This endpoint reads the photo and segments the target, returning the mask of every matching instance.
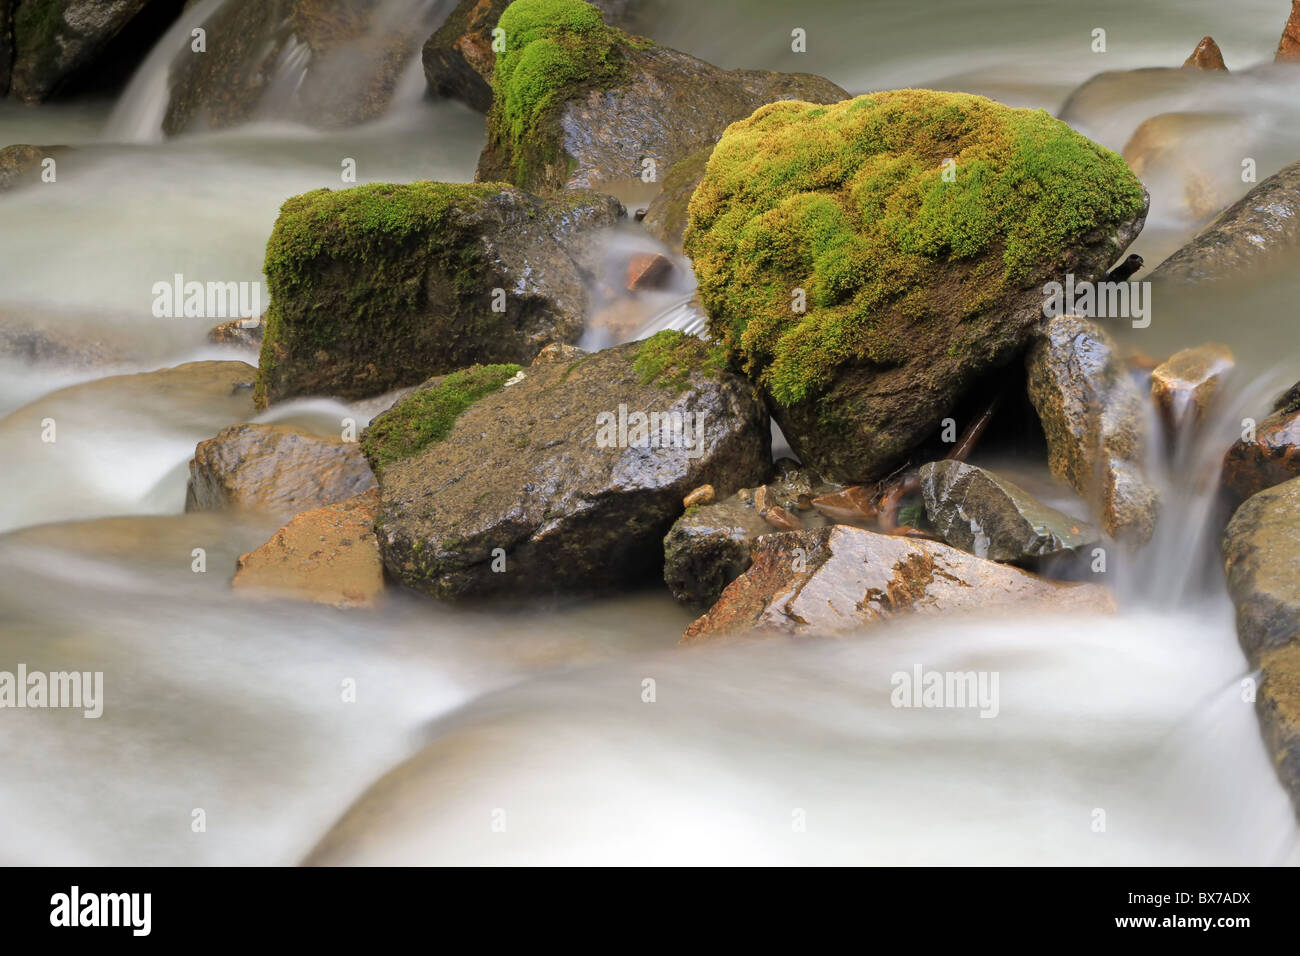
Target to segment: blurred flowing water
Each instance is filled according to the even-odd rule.
[[[484,134],[482,117],[460,104],[424,101],[411,66],[387,115],[358,127],[324,132],[270,117],[225,131],[159,138],[168,66],[187,33],[185,19],[158,47],[116,105],[0,106],[0,142],[73,146],[58,158],[58,181],[0,195],[0,321],[31,321],[113,342],[117,360],[67,369],[3,359],[0,368],[0,669],[104,671],[104,717],[41,709],[0,712],[0,863],[452,862],[1297,863],[1295,818],[1262,746],[1216,558],[1211,492],[1216,461],[1240,422],[1300,374],[1287,358],[1296,271],[1203,290],[1158,289],[1150,329],[1113,328],[1126,347],[1157,356],[1210,339],[1231,345],[1240,365],[1215,417],[1195,442],[1151,453],[1167,506],[1154,545],[1110,574],[1124,606],[1114,619],[903,622],[848,641],[766,641],[686,650],[674,646],[690,617],[659,588],[593,602],[556,602],[522,612],[449,610],[400,591],[369,615],[235,599],[228,586],[235,559],[275,530],[252,519],[182,513],[185,469],[195,442],[252,413],[234,398],[155,401],[133,384],[113,383],[89,401],[59,389],[104,377],[206,359],[251,359],[206,343],[206,320],[151,318],[152,284],[178,273],[200,281],[258,281],[266,238],[286,196],[342,184],[341,163],[354,158],[358,181],[470,180]],[[1204,33],[1215,35],[1234,74],[1188,83],[1122,75],[1093,84],[1069,104],[1071,122],[1116,150],[1152,115],[1191,110],[1228,114],[1245,132],[1209,163],[1232,199],[1249,188],[1231,175],[1249,148],[1263,177],[1297,158],[1294,71],[1237,72],[1270,57],[1286,13],[1283,2],[1099,2],[1085,8],[1025,2],[829,2],[798,10],[772,0],[737,5],[646,0],[642,32],[723,66],[819,71],[854,92],[908,85],[963,89],[1058,113],[1078,86],[1099,72],[1179,65]],[[923,668],[999,674],[1000,715],[891,707],[892,674]],[[1176,176],[1152,186],[1152,226],[1135,247],[1153,264],[1197,229]],[[698,325],[687,283],[648,304],[641,331]],[[317,398],[265,413],[328,433],[351,408]],[[1072,500],[1032,462],[1018,462],[1050,498]],[[50,408],[61,425],[56,445],[38,440]],[[808,53],[790,53],[792,29],[807,30]],[[222,1],[206,0],[183,16],[202,19]],[[1107,30],[1108,52],[1089,49],[1096,27]],[[194,548],[204,548],[207,571],[192,571]]]

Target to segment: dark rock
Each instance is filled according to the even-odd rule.
[[[1261,667],[1261,678],[1256,699],[1256,705],[1266,745],[1273,757],[1274,765],[1280,780],[1291,796],[1292,800],[1300,813],[1300,644],[1292,644],[1263,654]]]
[[[391,443],[395,423],[405,422],[404,436],[417,436],[394,455],[375,439],[376,422],[362,440],[373,460],[386,459],[379,476],[383,506],[377,529],[387,570],[406,584],[446,600],[562,593],[589,593],[646,581],[662,567],[664,534],[682,511],[684,495],[707,482],[725,495],[764,476],[770,466],[770,425],[747,382],[718,368],[699,339],[670,332],[580,358],[571,364],[550,363],[528,367],[515,384],[474,391],[469,402],[452,403],[445,389],[424,396],[418,391],[379,420]],[[647,447],[652,437],[632,416],[652,412],[691,426],[675,436],[653,431],[660,447]],[[693,426],[703,426],[702,442]]]
[[[588,304],[586,254],[597,233],[620,218],[623,209],[613,197],[573,192],[547,201],[499,184],[455,185],[423,182],[400,186],[382,184],[337,191],[319,190],[286,201],[268,244],[266,271],[271,300],[261,355],[258,400],[263,404],[305,394],[328,394],[350,399],[373,395],[475,363],[528,362],[549,342],[575,342],[583,331]]]
[[[689,216],[689,201],[703,178],[708,160],[712,154],[714,144],[710,143],[673,165],[662,178],[661,190],[651,201],[642,220],[647,231],[671,248],[680,250]]]
[[[151,0],[21,0],[12,6],[12,72],[10,78],[10,91],[15,98],[32,105],[45,101],[78,73],[91,65],[115,37]],[[0,0],[0,27],[4,27],[6,2]],[[0,48],[0,62],[5,58],[5,51]]]
[[[1073,553],[1097,543],[1101,536],[1087,523],[1045,505],[1015,484],[979,467],[952,460],[924,464],[919,470],[928,521],[944,542],[982,558],[1010,562],[1026,562]]]
[[[1206,36],[1199,43],[1183,64],[1184,69],[1214,70],[1227,72],[1227,68],[1218,45],[1211,36]]]
[[[1225,531],[1223,546],[1229,591],[1236,607],[1239,640],[1251,663],[1257,665],[1263,652],[1300,643],[1300,479],[1294,479],[1257,493],[1238,508]]]
[[[1051,473],[1067,481],[1099,514],[1103,528],[1110,536],[1134,544],[1146,544],[1154,531],[1159,499],[1140,470],[1146,447],[1144,406],[1139,392],[1116,353],[1113,341],[1096,323],[1078,316],[1060,316],[1047,321],[1027,356],[1029,397],[1045,430]]]
[[[712,609],[688,627],[681,642],[692,643],[738,633],[812,635],[860,631],[903,614],[949,615],[984,612],[1003,614],[1017,610],[1044,613],[1112,613],[1115,605],[1107,590],[1097,585],[1068,585],[1041,579],[1024,571],[979,558],[940,543],[882,534],[841,525],[821,529],[765,535],[754,542],[751,568],[728,586]]]
[[[557,5],[553,0],[517,0],[503,18],[500,26],[524,45],[507,49],[518,56],[517,65],[507,76],[494,76],[494,107],[489,116],[489,137],[475,176],[481,181],[506,181],[537,192],[570,188],[600,189],[607,183],[642,182],[647,158],[655,163],[655,182],[682,160],[715,143],[729,124],[748,116],[762,104],[788,99],[831,104],[849,95],[831,82],[815,75],[720,69],[693,57],[601,24],[599,16],[581,17],[585,4],[576,0]],[[525,53],[529,43],[547,43],[552,54],[565,60],[542,75],[529,69],[538,58]],[[565,23],[556,16],[562,5]]]
[[[1043,318],[1045,282],[1073,273],[1076,282],[1098,280],[1138,233],[1145,216],[1146,194],[1120,158],[1040,112],[1014,110],[978,96],[897,89],[823,107],[802,103],[773,103],[728,128],[709,161],[705,177],[692,198],[684,247],[694,264],[711,334],[764,390],[774,417],[799,458],[832,481],[870,483],[894,471],[956,411],[970,391],[1021,355]],[[1051,170],[1023,168],[1026,156],[1052,155]],[[1026,144],[990,146],[1006,135]],[[1063,204],[1079,215],[1060,217]],[[1033,191],[1013,185],[1034,180]],[[957,209],[981,210],[971,219]]]
[[[1255,186],[1241,199],[1223,212],[1192,239],[1162,262],[1149,278],[1189,282],[1216,281],[1284,264],[1300,242],[1300,161],[1287,167]]]
[[[357,443],[311,435],[288,426],[244,423],[226,427],[214,438],[198,443],[190,468],[190,479],[185,506],[185,511],[208,511],[238,509],[270,514],[286,522],[298,513],[347,500],[375,486],[375,479]]]
[[[1234,501],[1240,502],[1266,489],[1300,476],[1300,401],[1289,400],[1300,388],[1300,382],[1277,403],[1275,412],[1256,424],[1253,436],[1241,438],[1231,446],[1225,456],[1220,482]]]

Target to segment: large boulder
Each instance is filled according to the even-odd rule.
[[[946,543],[983,558],[1008,562],[1031,562],[1073,554],[1098,542],[1100,534],[1087,523],[1044,504],[1014,483],[982,468],[952,459],[924,464],[919,471],[922,493],[929,523]]]
[[[1043,317],[1044,281],[1073,273],[1076,282],[1098,279],[1135,237],[1145,219],[1146,193],[1118,155],[1086,139],[1042,111],[1011,109],[980,96],[901,89],[830,105],[774,102],[730,127],[711,155],[704,178],[691,201],[684,249],[692,257],[713,336],[766,393],[774,416],[800,459],[834,481],[868,481],[889,473],[939,427],[973,385],[1020,355]]]
[[[437,96],[461,100],[480,112],[487,113],[493,102],[491,83],[495,62],[492,46],[492,32],[511,0],[462,0],[423,45],[422,62],[429,89]],[[633,0],[590,0],[604,15],[607,23],[624,29],[630,25],[629,9]]]
[[[300,513],[277,531],[267,543],[239,558],[232,586],[241,593],[301,600],[343,608],[373,606],[382,595],[384,587],[383,567],[373,526],[378,510],[378,491],[373,489],[344,501]]]
[[[1257,270],[1282,267],[1292,258],[1300,241],[1300,162],[1296,162],[1259,183],[1242,198],[1219,215],[1191,240],[1163,261],[1150,275],[1151,280],[1169,280],[1185,282],[1213,281],[1245,275]]]
[[[1300,62],[1300,0],[1292,0],[1292,8],[1279,41],[1275,56],[1275,62]]]
[[[198,443],[190,467],[190,479],[185,502],[185,511],[208,511],[236,509],[265,513],[286,522],[298,513],[349,499],[374,487],[376,481],[357,443],[311,435],[290,426],[243,423],[224,428],[216,437]]]
[[[1141,470],[1147,442],[1145,409],[1142,397],[1117,354],[1113,340],[1093,321],[1069,314],[1048,320],[1027,355],[1028,393],[1046,435],[1050,471],[1067,482],[1098,512],[1103,529],[1114,538],[1133,544],[1145,544],[1153,534],[1158,512],[1158,497]]]
[[[1232,445],[1225,455],[1221,481],[1231,499],[1240,502],[1266,489],[1300,476],[1300,382],[1277,401],[1272,414],[1257,423],[1250,435],[1245,435]]]
[[[716,606],[686,629],[682,642],[688,644],[737,633],[813,635],[860,631],[903,614],[950,615],[968,613],[1006,613],[1018,610],[1045,613],[1113,612],[1114,605],[1108,591],[1097,584],[1069,585],[1039,578],[1027,572],[976,557],[941,543],[898,537],[845,526],[833,526],[824,529],[770,534],[756,540],[750,569],[726,588]]]
[[[1256,707],[1265,741],[1273,757],[1278,776],[1300,813],[1300,644],[1292,644],[1283,648],[1264,653],[1261,664],[1261,678],[1256,699]]]
[[[94,62],[118,33],[149,4],[152,0],[21,0],[11,6],[6,0],[0,0],[0,72],[10,80],[10,93],[29,105],[45,101],[79,72]],[[11,59],[11,74],[3,69],[6,59]],[[4,92],[4,80],[0,80],[0,95]],[[6,24],[6,14],[13,19]]]
[[[614,224],[624,211],[614,198],[579,192],[544,200],[506,185],[419,182],[407,185],[376,184],[335,191],[323,189],[289,199],[282,208],[268,244],[265,270],[271,299],[262,346],[257,398],[262,405],[298,395],[326,393],[350,399],[370,396],[478,362],[527,362],[549,341],[575,342],[582,333],[588,304],[585,253],[600,229]]]
[[[1264,652],[1300,642],[1300,477],[1257,493],[1238,508],[1225,531],[1223,547],[1229,590],[1236,607],[1239,641],[1251,662],[1256,665]]]
[[[496,58],[493,79],[494,100],[488,122],[488,141],[480,158],[477,179],[508,181],[537,192],[570,188],[600,188],[609,184],[647,181],[646,159],[653,162],[655,182],[679,161],[714,143],[729,124],[748,116],[760,105],[785,98],[830,104],[848,95],[833,83],[815,75],[739,70],[729,71],[606,25],[598,8],[581,0],[515,0],[502,14],[498,23],[505,35],[506,50]]]
[[[327,128],[346,127],[382,115],[388,108],[403,75],[433,24],[439,5],[408,0],[404,3],[382,0],[226,0],[201,22],[209,37],[207,52],[197,56],[183,53],[171,63],[168,104],[163,121],[163,131],[170,136],[189,130],[230,127],[267,114]]]
[[[767,417],[747,381],[722,369],[701,341],[669,332],[569,361],[543,361],[506,378],[507,370],[467,370],[411,395],[371,425],[362,443],[380,474],[382,510],[376,524],[385,565],[400,581],[444,599],[587,592],[648,581],[661,571],[663,537],[683,509],[683,496],[706,482],[723,495],[763,479],[770,467],[770,431]]]

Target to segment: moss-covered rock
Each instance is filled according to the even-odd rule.
[[[771,103],[728,129],[709,159],[706,175],[691,201],[685,248],[693,260],[712,334],[726,345],[733,362],[764,388],[786,436],[802,458],[831,478],[869,480],[893,468],[951,412],[962,393],[988,372],[1014,359],[1041,319],[1044,280],[1072,272],[1078,281],[1096,279],[1138,233],[1146,212],[1146,193],[1119,156],[1074,132],[1044,112],[1012,109],[976,95],[898,89],[826,106],[789,102]]]
[[[498,24],[504,32],[505,51],[496,57],[493,78],[494,99],[488,122],[489,140],[479,161],[478,179],[509,181],[534,191],[596,187],[603,183],[642,181],[647,158],[655,163],[655,182],[678,162],[716,141],[728,124],[750,114],[758,105],[780,99],[797,98],[832,103],[848,94],[820,76],[759,71],[727,71],[607,25],[596,7],[581,0],[515,0],[502,14]]]
[[[447,600],[563,593],[589,593],[654,580],[662,570],[664,534],[683,509],[682,497],[701,484],[711,483],[724,495],[762,479],[770,467],[770,425],[751,385],[739,376],[711,367],[709,348],[699,340],[671,341],[667,336],[653,350],[660,355],[670,351],[687,384],[683,388],[637,368],[642,343],[630,343],[569,361],[538,361],[513,380],[470,401],[448,400],[446,379],[405,399],[376,423],[366,441],[373,451],[376,429],[391,419],[403,434],[421,436],[395,451],[380,472],[382,509],[376,525],[387,570],[406,584]],[[491,386],[506,372],[471,371],[473,381]],[[455,386],[459,395],[468,393],[464,381]],[[423,435],[443,436],[425,443]]]
[[[323,189],[292,198],[284,204],[267,246],[266,272],[271,300],[262,348],[257,398],[262,404],[301,394],[324,393],[359,399],[473,364],[529,361],[547,342],[574,342],[583,330],[587,300],[583,254],[598,228],[615,224],[623,210],[613,198],[576,193],[549,202],[501,184],[457,185],[421,181],[407,185],[376,184],[335,191]]]

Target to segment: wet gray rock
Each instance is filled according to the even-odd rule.
[[[0,72],[10,76],[10,94],[25,103],[36,104],[45,101],[71,78],[92,64],[109,43],[152,0],[22,0],[15,4],[0,0]],[[11,19],[12,34],[4,30],[7,6]],[[12,73],[3,70],[4,61],[11,57]],[[9,57],[4,46],[12,37]],[[0,79],[0,93],[4,92],[4,81]]]
[[[1257,493],[1237,509],[1225,532],[1223,546],[1229,590],[1236,607],[1239,641],[1252,663],[1257,663],[1264,652],[1300,642],[1300,477]]]
[[[1146,419],[1142,396],[1117,356],[1113,341],[1094,321],[1078,316],[1061,316],[1048,320],[1037,335],[1027,357],[1029,397],[1044,428],[1048,447],[1048,464],[1054,475],[1067,481],[1097,512],[1106,534],[1131,544],[1145,544],[1153,534],[1158,511],[1158,496],[1143,476],[1141,467],[1146,443]]]
[[[516,381],[478,399],[458,415],[445,438],[383,466],[380,483],[382,506],[377,528],[385,566],[401,582],[445,600],[594,592],[646,582],[662,573],[664,535],[683,510],[683,496],[706,482],[724,496],[764,478],[770,467],[770,428],[765,411],[743,378],[709,368],[707,347],[696,338],[663,332],[646,343],[631,343],[573,360],[534,364]],[[636,412],[704,416],[677,420],[702,425],[702,440],[690,429],[648,448],[649,435],[635,431]],[[646,366],[644,348],[671,360]],[[620,446],[617,424],[621,413],[629,427]],[[400,402],[387,416],[408,416]],[[419,391],[405,401],[419,403]]]
[[[289,426],[242,423],[225,428],[214,438],[198,443],[191,465],[185,505],[185,511],[212,511],[237,509],[268,514],[285,523],[299,513],[351,499],[374,487],[376,481],[357,443],[312,435]]]
[[[271,300],[261,352],[258,399],[262,405],[305,394],[331,394],[348,400],[369,397],[477,363],[529,362],[547,343],[575,343],[584,330],[588,308],[589,254],[599,234],[626,214],[614,197],[574,192],[548,200],[499,184],[416,183],[402,186],[375,185],[333,192],[321,190],[287,200],[273,231],[266,269]],[[390,218],[380,214],[386,204],[394,209]]]
[[[984,469],[958,461],[946,460],[924,464],[919,472],[928,520],[941,538],[948,544],[983,558],[1008,562],[1026,562],[1074,553],[1097,542],[1100,536],[1089,524],[1044,504],[1010,481]]]
[[[1166,259],[1150,274],[1150,279],[1190,282],[1211,281],[1237,276],[1285,263],[1300,242],[1300,161],[1259,183],[1244,197],[1224,211],[1190,241]]]

